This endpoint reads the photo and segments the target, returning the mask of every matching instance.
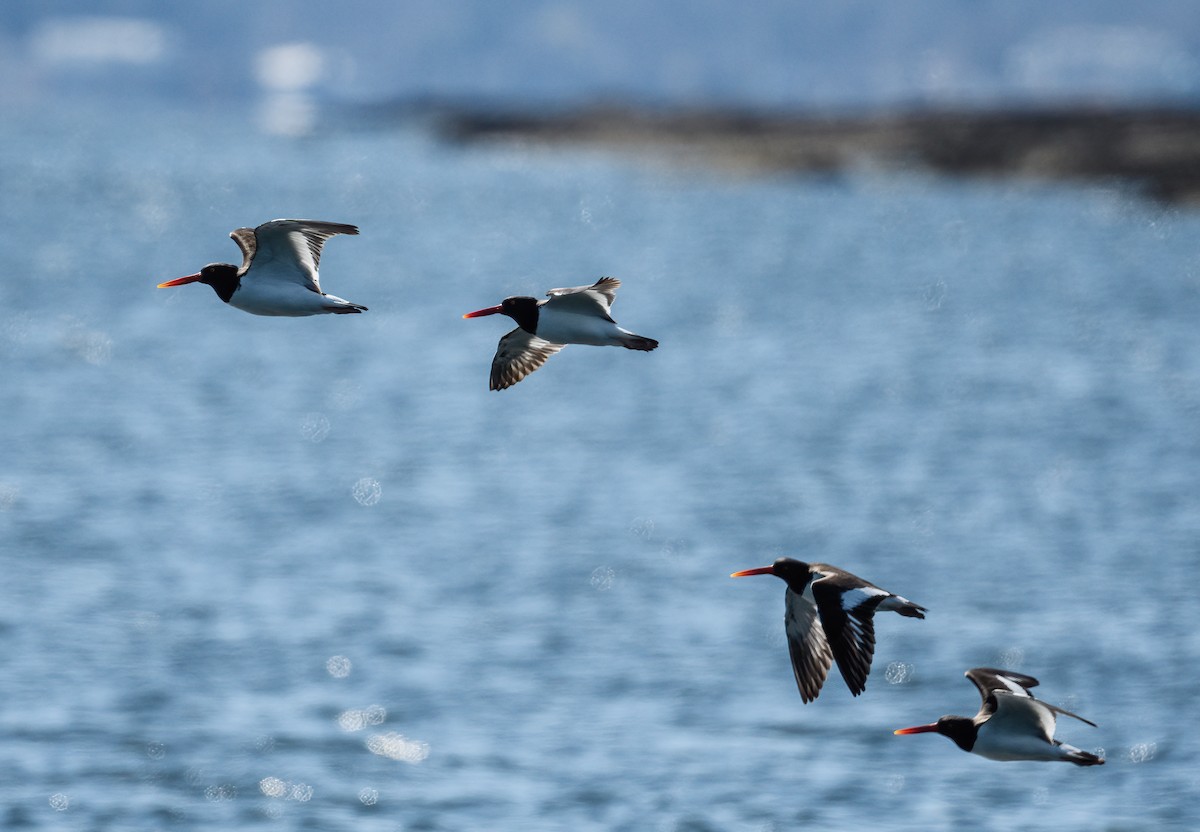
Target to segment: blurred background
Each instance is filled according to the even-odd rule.
[[[0,454],[0,825],[7,829],[470,829],[773,830],[884,825],[893,830],[1197,828],[1196,670],[1200,646],[1192,588],[1200,582],[1200,222],[1191,197],[1151,198],[1197,173],[1200,19],[1192,2],[657,2],[151,3],[8,0],[0,11],[0,253],[3,450]],[[801,705],[783,641],[783,582],[726,577],[784,554],[843,567],[930,608],[926,621],[879,616],[874,670],[864,696],[851,698],[835,671],[817,702]],[[366,315],[260,319],[224,305],[208,287],[154,288],[209,263],[241,260],[227,232],[283,216],[356,223],[362,235],[331,239],[322,258],[322,288],[371,309]],[[507,319],[461,320],[463,312],[608,275],[623,280],[614,317],[663,345],[651,354],[570,346],[512,390],[488,392],[488,366]],[[1037,676],[1042,697],[1099,723],[1061,723],[1064,741],[1107,756],[1105,767],[986,762],[935,736],[894,737],[891,730],[978,708],[964,669],[982,664]],[[730,120],[788,154],[815,125],[855,123],[854,143],[825,132],[830,157],[780,165],[727,165]],[[953,133],[964,148],[1023,146],[1022,160],[960,178],[932,161]],[[1037,142],[1002,128],[1009,116],[1040,118]],[[1082,154],[1101,161],[1060,179],[1061,162]],[[935,113],[963,130],[909,131]],[[460,127],[510,117],[496,135]],[[590,113],[586,130],[560,130],[580,110]]]
[[[658,3],[510,2],[414,0],[396,4],[349,0],[335,10],[315,0],[271,0],[249,6],[229,0],[175,4],[14,0],[6,4],[2,28],[6,101],[38,101],[72,92],[99,97],[166,99],[196,107],[249,99],[272,91],[303,89],[364,103],[402,96],[492,96],[527,101],[573,101],[586,96],[788,107],[845,107],[920,102],[988,104],[1029,100],[1190,101],[1200,92],[1196,66],[1200,37],[1193,4],[1180,0],[1069,2],[920,0],[902,5],[864,0],[799,4],[768,0],[749,9],[721,0]]]

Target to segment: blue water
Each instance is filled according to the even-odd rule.
[[[0,826],[6,829],[713,830],[1197,829],[1199,822],[1196,589],[1200,582],[1200,215],[1143,202],[1121,187],[951,181],[915,174],[745,180],[594,153],[441,147],[417,130],[345,130],[294,142],[257,133],[249,116],[128,110],[54,115],[25,111],[0,121],[2,452],[0,456]],[[854,700],[834,673],[818,701],[802,706],[787,662],[780,581],[726,577],[784,554],[835,563],[930,608],[926,621],[880,615],[874,672],[864,695]],[[371,309],[364,316],[259,319],[226,307],[203,285],[157,291],[156,283],[238,255],[228,230],[290,215],[358,223],[362,236],[333,238],[321,261],[324,288]],[[625,281],[613,312],[622,324],[663,344],[654,354],[571,346],[510,391],[487,391],[488,364],[507,319],[461,320],[462,312],[611,273]],[[892,729],[976,709],[979,699],[961,672],[974,665],[1004,665],[1042,679],[1041,695],[1100,724],[1060,721],[1059,737],[1108,756],[1102,768],[978,760],[937,736],[893,737]]]

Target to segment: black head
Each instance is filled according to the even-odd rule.
[[[901,735],[936,732],[951,739],[961,749],[968,752],[972,750],[978,735],[978,726],[972,719],[959,716],[947,715],[941,717],[934,723],[895,730],[894,734]]]
[[[790,588],[797,592],[801,592],[811,579],[811,568],[809,564],[789,557],[781,557],[774,561],[771,568],[774,574],[787,582]]]
[[[939,718],[936,724],[938,733],[951,739],[964,751],[971,751],[976,741],[978,733],[978,727],[972,719],[960,716],[947,715]]]
[[[500,313],[510,317],[523,329],[532,334],[536,333],[539,309],[537,298],[526,296],[513,296],[504,299],[500,305]]]
[[[473,318],[495,314],[503,314],[513,319],[520,328],[531,334],[536,334],[539,312],[539,303],[536,298],[527,296],[513,296],[504,299],[501,304],[465,314],[463,318]]]
[[[733,573],[732,577],[741,577],[753,575],[769,574],[774,575],[784,580],[793,592],[802,593],[812,577],[809,564],[792,558],[780,557],[771,566],[756,568]]]
[[[237,288],[240,280],[237,267],[229,264],[209,264],[197,273],[158,284],[158,288],[163,288],[177,286],[195,282],[199,282],[212,286],[223,302],[228,302]]]
[[[223,301],[228,302],[239,284],[238,267],[230,264],[216,263],[207,265],[200,271],[200,282],[212,287]]]

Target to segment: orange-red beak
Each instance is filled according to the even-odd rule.
[[[500,313],[502,312],[503,307],[499,305],[483,309],[464,314],[462,318],[475,318]]]
[[[171,280],[158,284],[157,288],[164,288],[177,286],[200,281],[202,277],[200,273],[190,275]]]
[[[730,577],[736,578],[757,575],[774,575],[774,566],[766,566],[731,573]]]
[[[894,731],[894,735],[903,735],[933,732],[937,732],[938,728],[937,722],[929,724],[911,727],[898,729]]]

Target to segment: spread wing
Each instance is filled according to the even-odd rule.
[[[833,662],[833,657],[819,618],[816,605],[805,595],[796,594],[789,588],[786,593],[785,616],[785,629],[794,676],[803,702],[808,703],[817,698]]]
[[[996,712],[997,704],[995,694],[998,690],[1020,697],[1033,698],[1028,689],[1038,686],[1039,682],[1035,678],[1015,672],[983,667],[969,669],[964,675],[978,688],[982,701],[978,717],[989,716]]]
[[[546,302],[563,311],[572,311],[585,314],[598,314],[609,322],[614,322],[610,315],[610,308],[615,299],[616,290],[621,284],[617,278],[603,277],[591,286],[551,289],[546,295],[551,299]]]
[[[257,246],[254,228],[243,227],[236,229],[230,233],[230,237],[234,240],[243,253],[243,262],[237,273],[239,277],[246,273],[256,252]]]
[[[1026,699],[1048,712],[1049,737],[1053,732],[1056,713],[1072,717],[1094,727],[1096,724],[1070,711],[1034,698],[1028,690],[1039,685],[1038,679],[1011,671],[988,668],[973,668],[965,672],[966,677],[972,681],[979,690],[983,701],[977,718],[1000,713],[1005,696]]]
[[[872,663],[875,644],[873,616],[878,605],[890,594],[870,585],[846,587],[839,574],[819,579],[810,584],[826,634],[839,669],[852,694],[856,696],[864,691]]]
[[[1004,733],[1010,733],[1017,735],[1033,733],[1048,742],[1052,744],[1056,721],[1054,708],[1026,694],[1019,694],[1006,690],[993,690],[992,695],[996,705],[993,713],[988,721],[993,724]]]
[[[562,349],[564,345],[552,343],[539,338],[518,327],[501,338],[492,363],[489,386],[491,390],[501,390],[515,384],[542,366],[550,356]]]
[[[243,271],[249,268],[248,262],[253,258],[254,277],[266,280],[280,280],[298,283],[316,292],[321,292],[318,276],[320,254],[325,241],[338,234],[358,235],[358,228],[352,225],[312,220],[278,219],[258,226],[253,232],[254,245],[245,244],[245,229],[239,229],[231,234],[242,249],[246,260]]]

